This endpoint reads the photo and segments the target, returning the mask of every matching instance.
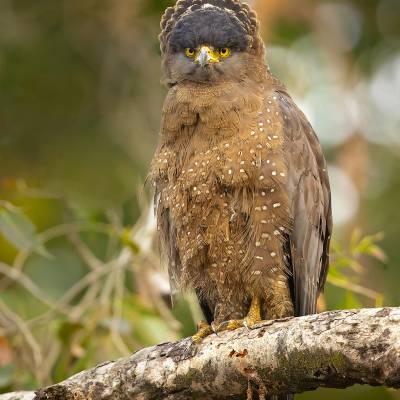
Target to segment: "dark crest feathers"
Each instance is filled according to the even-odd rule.
[[[263,51],[263,44],[259,34],[259,25],[256,14],[247,4],[243,3],[239,0],[178,0],[175,6],[167,8],[161,20],[161,33],[159,37],[160,40],[161,52],[166,53],[169,47],[171,35],[176,25],[182,18],[202,9],[206,5],[213,6],[232,15],[248,35],[249,39],[248,50],[258,53]]]

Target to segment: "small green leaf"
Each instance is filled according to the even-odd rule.
[[[352,261],[351,258],[343,256],[335,260],[335,262],[337,269],[346,269],[350,267]]]
[[[350,240],[349,248],[352,253],[354,253],[356,248],[359,243],[361,239],[361,229],[359,228],[355,228],[352,233]]]
[[[370,255],[371,253],[371,248],[375,247],[377,242],[381,241],[383,239],[383,235],[382,233],[378,233],[374,235],[370,235],[363,238],[357,244],[352,250],[353,255],[361,254],[365,254]]]
[[[132,239],[132,235],[130,230],[129,229],[125,229],[121,232],[120,237],[120,239],[124,245],[128,247],[134,254],[138,254],[140,252],[140,248],[138,244]]]
[[[376,245],[372,245],[369,250],[369,254],[383,263],[386,263],[387,261],[387,256],[383,250],[378,246]]]
[[[366,269],[365,268],[360,262],[355,259],[354,259],[350,261],[349,266],[353,271],[360,275],[365,272]]]
[[[27,251],[31,250],[35,251],[41,255],[47,257],[51,257],[41,242],[36,230],[35,226],[25,215],[21,210],[8,203],[2,202],[0,204],[0,234],[18,250]]]

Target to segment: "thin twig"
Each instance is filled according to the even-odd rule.
[[[39,241],[44,244],[49,241],[68,234],[87,231],[94,231],[98,233],[103,233],[108,235],[112,235],[113,229],[111,225],[96,223],[96,224],[85,222],[72,222],[74,223],[62,224],[49,229],[39,234],[38,237]],[[21,250],[16,257],[13,264],[13,269],[21,272],[26,262],[32,253],[32,250]],[[8,276],[0,278],[0,292],[6,290],[12,282],[12,281]]]
[[[96,270],[101,269],[104,264],[103,262],[99,260],[84,242],[80,237],[78,233],[74,232],[67,234],[67,236],[70,241],[74,246],[78,254],[81,258],[91,270]]]
[[[29,347],[32,353],[34,367],[35,369],[40,368],[43,359],[41,351],[40,346],[36,340],[25,322],[15,313],[0,299],[0,308],[5,317],[15,324],[19,332],[25,340]]]
[[[360,285],[349,282],[342,279],[333,277],[330,275],[328,275],[327,282],[331,283],[331,284],[336,286],[359,294],[371,299],[375,301],[375,306],[382,306],[382,295],[375,291],[364,287]]]
[[[60,311],[64,305],[68,304],[80,293],[88,286],[92,284],[106,274],[111,272],[116,269],[125,268],[125,264],[126,262],[125,258],[120,258],[107,265],[101,270],[92,271],[86,275],[69,289],[60,300],[52,304],[46,312],[39,316],[27,321],[27,325],[30,326],[47,321],[55,314],[53,313]],[[7,330],[7,334],[11,334],[13,331]],[[71,311],[66,313],[67,317]]]
[[[48,307],[53,307],[54,301],[46,296],[32,280],[20,270],[16,270],[10,266],[0,261],[0,273],[6,276],[20,285],[25,289],[33,296]],[[59,310],[63,312],[68,312],[67,308],[64,308],[60,306]]]
[[[130,350],[122,338],[118,324],[122,323],[122,312],[124,292],[125,282],[125,275],[124,270],[119,269],[114,272],[115,275],[114,296],[112,308],[113,312],[112,312],[111,335],[113,342],[119,352],[123,355],[129,354]]]

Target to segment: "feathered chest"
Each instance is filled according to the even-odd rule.
[[[240,270],[247,270],[246,279],[256,278],[266,262],[272,272],[275,268],[283,269],[282,245],[283,235],[290,227],[291,221],[286,187],[287,169],[284,156],[285,139],[282,134],[284,121],[274,94],[266,94],[264,89],[251,91],[245,90],[246,95],[236,88],[225,88],[212,96],[208,93],[194,94],[176,87],[168,97],[164,109],[161,144],[152,164],[151,177],[156,187],[157,208],[159,227],[168,242],[174,234],[183,267],[181,281],[193,282],[199,270],[192,266],[206,264],[219,275],[222,271],[232,279],[244,278],[234,270],[240,265]]]
[[[229,188],[246,188],[250,190],[271,186],[280,186],[284,183],[287,169],[283,157],[284,138],[282,133],[284,121],[273,95],[265,95],[263,87],[250,90],[228,86],[214,89],[185,87],[171,89],[164,107],[162,127],[162,138],[159,149],[153,161],[151,173],[153,180],[162,188],[165,205],[170,201],[174,202],[179,193],[191,201],[207,201],[215,186],[222,190]]]

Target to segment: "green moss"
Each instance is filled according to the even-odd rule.
[[[349,363],[346,357],[338,352],[330,352],[320,349],[315,349],[311,351],[309,350],[295,351],[291,352],[289,357],[283,353],[279,355],[277,360],[278,364],[278,369],[273,369],[269,368],[262,371],[262,375],[268,378],[269,381],[274,382],[272,389],[279,390],[283,382],[287,383],[294,382],[294,383],[303,381],[306,375],[313,377],[322,377],[339,371],[346,370]]]
[[[292,352],[289,360],[287,357],[281,357],[279,361],[283,365],[289,363],[292,368],[294,364],[297,366],[296,370],[304,370],[311,372],[327,366],[331,366],[336,370],[340,370],[344,368],[347,364],[347,360],[341,353],[337,352],[329,352],[322,350],[316,350],[310,351],[308,350]]]

